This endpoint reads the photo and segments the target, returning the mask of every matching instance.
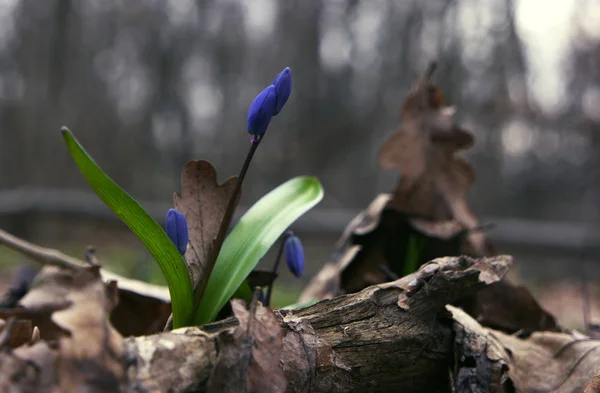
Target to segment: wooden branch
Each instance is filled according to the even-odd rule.
[[[500,256],[476,260],[460,257],[439,258],[425,265],[417,272],[396,281],[367,288],[358,293],[323,301],[304,309],[275,311],[283,330],[283,347],[280,363],[287,379],[287,392],[345,392],[349,391],[390,392],[447,392],[449,387],[449,370],[454,361],[454,336],[452,318],[443,308],[448,302],[476,291],[501,279],[511,263],[511,257]],[[127,357],[134,360],[127,371],[129,386],[135,386],[135,391],[167,391],[176,392],[205,391],[213,367],[219,357],[219,337],[223,334],[231,334],[236,328],[238,320],[232,318],[200,328],[186,328],[163,334],[126,339],[125,344]]]
[[[3,245],[28,257],[32,260],[43,265],[52,265],[57,266],[71,270],[77,270],[89,266],[89,263],[65,254],[57,250],[48,248],[41,247],[12,235],[0,229],[0,245]],[[136,293],[140,295],[152,298],[166,302],[170,302],[170,298],[168,288],[161,286],[147,283],[137,280],[126,278],[111,272],[105,269],[101,269],[102,278],[106,281],[117,281],[120,289]]]

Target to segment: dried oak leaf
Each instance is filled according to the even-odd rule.
[[[215,169],[208,161],[202,160],[188,162],[183,168],[181,180],[181,194],[175,193],[173,198],[175,208],[185,215],[189,231],[189,248],[185,255],[186,262],[195,289],[203,279],[206,267],[216,256],[217,249],[220,245],[216,244],[217,236],[229,202],[234,192],[236,177],[231,177],[222,184],[217,184],[217,174]]]
[[[73,272],[53,266],[46,266],[40,270],[31,283],[28,290],[12,308],[0,309],[0,318],[7,318],[11,316],[31,320],[34,326],[39,326],[42,339],[53,340],[63,335],[63,330],[54,323],[50,317],[53,312],[68,306],[69,304],[65,297],[72,288],[73,280]],[[126,289],[119,288],[119,302],[110,314],[111,324],[124,336],[149,334],[161,332],[171,312],[170,300],[168,290],[162,291],[156,286],[146,285],[138,291],[135,285],[136,281],[132,280],[128,284]]]
[[[68,293],[71,291],[74,281],[74,272],[72,271],[53,266],[44,266],[34,279],[28,292],[21,299],[14,310],[5,310],[11,312],[20,317],[30,319],[34,325],[39,327],[41,338],[45,340],[55,340],[61,337],[66,333],[64,329],[56,324],[51,317],[53,312],[69,307],[71,304],[67,298]]]
[[[453,304],[460,307],[484,326],[510,333],[520,332],[525,335],[535,331],[561,331],[556,321],[555,317],[541,307],[527,288],[523,286],[517,286],[505,279],[488,287],[475,294],[461,299]]]
[[[219,354],[208,384],[208,393],[229,393],[246,392],[277,393],[286,391],[287,381],[280,363],[283,346],[283,337],[280,323],[270,309],[255,301],[250,306],[250,311],[246,310],[245,304],[242,300],[234,299],[231,303],[234,316],[239,320],[239,325],[233,332],[225,331],[219,335]]]
[[[11,352],[0,352],[0,392],[5,393],[19,392],[22,393],[55,393],[60,392],[55,367],[57,356],[57,351],[44,341],[40,341],[31,346],[22,346]]]
[[[171,313],[171,305],[169,300],[151,296],[145,296],[139,293],[119,288],[119,301],[117,305],[110,314],[110,322],[123,337],[154,334],[162,331]]]
[[[600,373],[597,373],[588,383],[585,388],[584,393],[600,393]]]
[[[70,303],[69,307],[53,313],[52,318],[55,323],[70,333],[59,339],[58,375],[61,388],[66,391],[86,391],[99,392],[118,391],[122,386],[125,372],[124,351],[123,339],[107,320],[107,316],[118,302],[118,291],[115,281],[106,286],[101,278],[98,265],[74,273],[72,287],[65,299]]]
[[[15,391],[37,391],[46,392],[67,391],[106,392],[119,391],[123,383],[125,371],[124,352],[122,338],[107,320],[107,316],[118,302],[118,292],[115,281],[106,285],[101,278],[98,265],[73,272],[55,268],[45,268],[34,282],[32,289],[21,301],[26,307],[13,310],[16,314],[26,315],[33,320],[37,317],[41,320],[47,319],[41,326],[40,330],[42,337],[46,328],[52,332],[46,335],[52,338],[56,344],[49,345],[49,341],[39,341],[30,347],[23,346],[9,353],[0,353],[0,381],[10,381],[8,386]]]
[[[395,169],[401,177],[389,206],[394,209],[409,216],[437,222],[442,221],[456,221],[464,230],[479,226],[479,221],[469,208],[466,201],[467,189],[473,184],[475,176],[473,169],[464,159],[456,154],[459,150],[470,148],[474,143],[473,135],[457,126],[454,120],[455,108],[444,105],[444,100],[440,89],[429,82],[430,72],[418,79],[406,99],[400,115],[402,123],[401,128],[388,139],[381,148],[378,155],[378,161],[381,168]],[[469,235],[469,239],[476,253],[481,256],[486,255],[486,246],[483,234],[475,232]]]

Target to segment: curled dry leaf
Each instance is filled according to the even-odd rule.
[[[69,332],[68,336],[61,337],[59,341],[60,348],[58,374],[61,388],[66,391],[77,391],[83,389],[89,389],[93,391],[119,391],[124,377],[123,339],[107,320],[107,316],[118,302],[118,292],[115,281],[106,286],[101,279],[98,265],[75,273],[72,288],[65,298],[71,304],[69,307],[53,313],[52,318],[56,324]]]
[[[534,331],[557,331],[561,330],[553,316],[541,307],[526,287],[514,285],[505,279],[486,288],[474,295],[465,297],[455,303],[484,326],[510,333],[517,333],[528,334]]]
[[[29,320],[39,327],[42,339],[51,340],[57,339],[65,332],[55,324],[50,317],[53,312],[69,306],[66,296],[72,289],[74,271],[54,266],[46,266],[40,270],[38,274],[32,281],[28,290],[12,308],[0,309],[0,318],[6,318],[12,316]],[[170,301],[168,293],[164,294],[160,291],[153,292],[142,289],[137,291],[134,279],[123,289],[119,289],[119,302],[110,314],[112,324],[123,336],[149,334],[161,331],[171,311]]]
[[[57,351],[44,341],[40,341],[30,346],[22,346],[11,352],[6,352],[0,353],[0,392],[41,393],[55,393],[60,391],[55,367],[57,360]]]
[[[585,388],[584,393],[600,393],[600,373],[598,373],[589,381]]]
[[[250,311],[246,310],[245,304],[242,300],[234,299],[231,304],[235,318],[239,321],[239,326],[232,332],[226,331],[219,335],[219,354],[208,384],[208,393],[262,392],[267,393],[277,393],[286,391],[287,381],[280,363],[283,346],[282,327],[270,308],[264,307],[255,299],[250,306]]]
[[[115,306],[118,300],[118,292],[115,283],[105,285],[101,278],[98,265],[74,272],[53,268],[46,268],[41,277],[35,281],[32,290],[21,300],[26,307],[12,310],[15,314],[42,321],[40,331],[41,337],[51,337],[57,344],[49,347],[48,341],[38,341],[30,347],[22,346],[11,352],[0,354],[0,381],[10,381],[10,386],[17,391],[28,391],[55,392],[59,387],[63,391],[89,391],[93,392],[118,391],[122,388],[125,368],[122,338],[107,320],[107,315]],[[51,332],[44,334],[45,328]]]
[[[456,154],[459,150],[468,149],[473,145],[474,140],[472,135],[458,126],[454,120],[455,108],[444,105],[444,99],[440,88],[430,83],[429,78],[433,71],[429,71],[426,75],[418,79],[406,99],[400,115],[402,123],[400,129],[389,138],[380,149],[378,156],[379,165],[384,168],[395,169],[401,177],[389,206],[409,216],[437,222],[456,221],[464,229],[479,227],[479,222],[468,206],[466,200],[467,189],[472,185],[475,177],[472,167],[461,157]],[[475,232],[468,235],[470,243],[477,255],[487,255],[485,240],[481,233]]]
[[[220,245],[216,244],[218,233],[226,212],[229,201],[234,192],[236,177],[231,177],[222,184],[217,184],[217,174],[215,169],[208,161],[199,160],[197,161],[190,161],[184,166],[181,179],[181,194],[175,193],[173,199],[175,208],[185,215],[188,226],[189,234],[189,246],[185,256],[194,288],[201,290],[200,286],[205,285],[207,278],[204,273],[208,265],[216,260],[216,253]]]
[[[337,245],[337,249],[322,271],[309,285],[301,297],[301,301],[326,298],[341,293],[355,292],[370,285],[381,283],[411,272],[427,261],[443,256],[462,255],[483,256],[492,254],[491,246],[486,242],[478,220],[468,207],[466,201],[466,193],[474,179],[474,172],[470,165],[456,154],[459,150],[471,147],[474,139],[471,134],[457,126],[454,120],[455,108],[446,106],[440,89],[430,83],[429,79],[435,67],[430,67],[425,76],[418,79],[408,96],[401,111],[402,127],[383,144],[378,156],[380,166],[397,170],[401,177],[393,195],[382,194],[377,197],[368,208],[349,223]]]
[[[415,220],[389,207],[392,196],[388,194],[380,194],[369,206],[349,223],[337,243],[337,248],[328,262],[303,291],[299,301],[304,302],[313,299],[323,299],[330,298],[339,294],[356,292],[368,286],[385,282],[404,275],[407,256],[414,240],[419,241],[421,246],[418,255],[414,255],[414,268],[437,257],[461,255],[462,236],[463,232],[450,222],[442,222],[434,228],[430,226],[424,227],[423,220]]]

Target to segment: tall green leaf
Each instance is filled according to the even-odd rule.
[[[95,192],[104,202],[138,237],[142,241],[158,263],[168,286],[172,302],[173,324],[174,328],[188,325],[191,321],[191,316],[193,312],[193,298],[191,282],[184,260],[175,246],[161,227],[138,203],[101,170],[67,128],[62,128],[62,133],[71,155],[84,177]]]
[[[317,179],[312,177],[296,177],[281,185],[260,199],[240,220],[226,239],[219,255],[194,319],[195,324],[204,324],[213,321],[216,317],[219,311],[231,297],[259,261],[287,228],[296,220],[321,200],[323,196],[323,188]]]

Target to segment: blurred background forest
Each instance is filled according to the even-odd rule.
[[[0,0],[0,228],[44,245],[61,248],[81,258],[86,244],[96,244],[101,260],[116,270],[155,281],[154,264],[138,242],[88,188],[64,147],[59,127],[67,124],[105,171],[162,221],[174,191],[178,191],[180,168],[189,159],[204,158],[215,164],[222,180],[237,173],[247,150],[246,113],[253,99],[285,65],[292,67],[294,92],[281,115],[276,118],[248,173],[242,203],[245,207],[293,175],[317,175],[326,189],[324,202],[297,225],[306,242],[309,275],[324,263],[344,225],[379,193],[392,190],[396,175],[377,168],[375,155],[385,138],[398,127],[398,110],[413,81],[432,59],[439,63],[436,79],[450,103],[457,106],[459,122],[476,135],[476,145],[465,154],[478,175],[469,195],[470,205],[484,221],[498,224],[489,234],[500,251],[516,255],[515,277],[540,291],[552,283],[551,292],[567,295],[541,302],[552,308],[564,298],[577,297],[578,285],[554,282],[582,270],[584,262],[591,280],[600,277],[595,261],[600,253],[600,4],[595,0],[312,0],[157,0],[135,1],[105,0]],[[0,248],[5,261],[18,259]]]

